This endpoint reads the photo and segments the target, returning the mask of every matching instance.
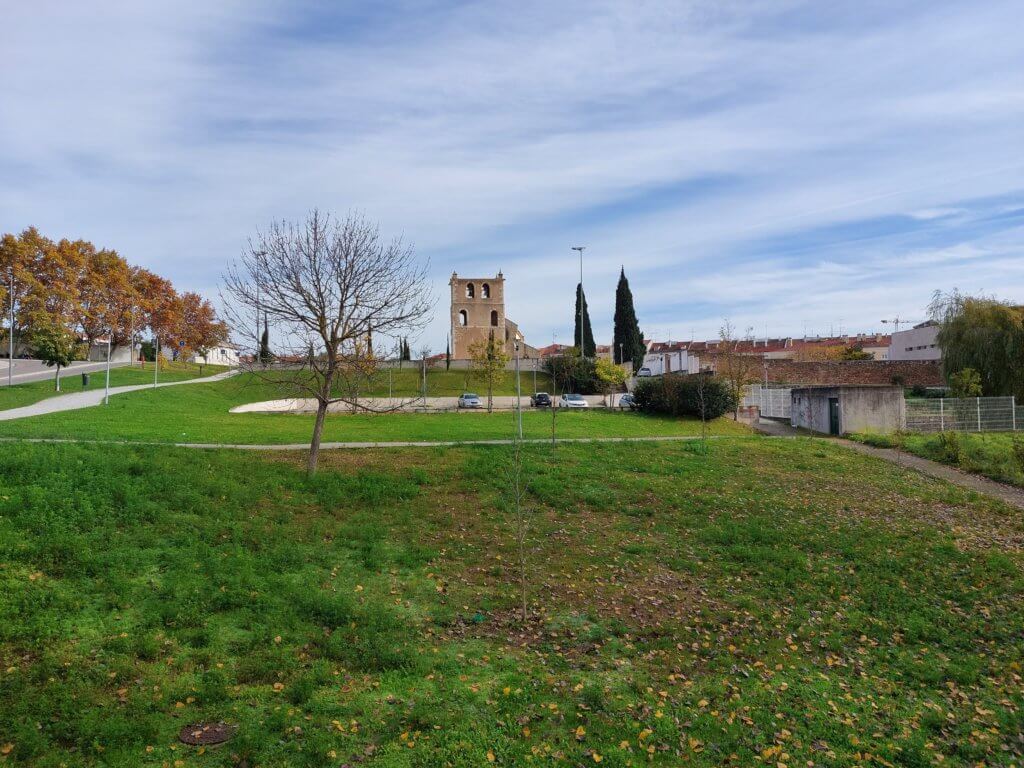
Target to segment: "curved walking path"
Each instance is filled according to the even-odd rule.
[[[997,498],[1010,505],[1024,510],[1024,489],[1002,483],[977,475],[965,472],[954,467],[917,456],[908,452],[871,446],[851,440],[820,436],[813,436],[806,432],[802,432],[787,424],[778,421],[762,419],[751,424],[754,429],[768,436],[781,437],[793,437],[802,436],[833,441],[853,451],[884,460],[902,467],[916,471],[929,477],[949,482],[962,488]]]
[[[41,400],[30,405],[0,411],[0,421],[12,420],[64,411],[75,410],[99,405],[104,402],[105,390],[97,387],[97,389],[71,393]],[[190,384],[215,382],[235,375],[238,371],[230,370],[213,376],[160,383],[155,388],[153,384],[127,385],[110,388],[109,392],[111,396],[132,391]]]

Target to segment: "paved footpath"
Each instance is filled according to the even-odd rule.
[[[830,440],[851,450],[890,462],[899,466],[916,471],[926,476],[946,481],[966,489],[997,498],[1014,507],[1024,510],[1024,490],[983,477],[965,472],[953,467],[905,452],[892,449],[874,447],[851,440],[825,437],[813,437],[810,433],[802,432],[783,422],[765,419],[751,424],[754,429],[766,435],[777,437],[796,437],[800,436]]]
[[[105,390],[100,388],[47,398],[27,406],[0,411],[0,421],[4,421],[84,408],[100,405],[104,401]],[[213,376],[161,383],[157,384],[157,388],[181,385],[214,382],[235,375],[236,371],[227,371]],[[109,390],[111,396],[123,393],[154,388],[153,384],[142,384],[113,387]]]

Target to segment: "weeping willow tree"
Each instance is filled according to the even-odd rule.
[[[966,296],[955,290],[949,293],[936,292],[929,309],[932,319],[939,324],[938,343],[942,351],[944,374],[948,381],[963,370],[971,368],[980,374],[982,391],[985,396],[1015,395],[1020,400],[1024,400],[1024,308],[983,296]]]

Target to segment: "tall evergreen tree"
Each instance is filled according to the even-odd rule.
[[[450,346],[450,336],[446,340],[446,350],[445,354],[446,370],[450,370],[451,357]]]
[[[269,345],[269,329],[267,316],[265,314],[264,321],[264,327],[260,342],[259,361],[261,364],[265,365],[271,362],[272,356]]]
[[[593,358],[596,354],[596,346],[593,335],[585,294],[582,289],[582,284],[577,284],[576,299],[574,318],[574,344],[577,349],[582,349],[582,357]],[[583,308],[582,314],[583,324],[582,347],[581,340],[580,319],[581,315],[580,308],[581,300]]]
[[[646,350],[636,316],[631,290],[623,268],[620,272],[620,277],[617,285],[614,321],[613,348],[614,360],[618,363],[631,361],[634,371],[641,367]]]

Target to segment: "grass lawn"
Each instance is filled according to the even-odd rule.
[[[898,436],[888,435],[853,435],[854,439],[879,447],[894,447],[898,440],[902,449],[919,456],[946,464],[1002,482],[1024,487],[1024,434],[1016,437],[1020,447],[1015,450],[1014,433],[911,433]]]
[[[390,391],[389,389],[389,370],[380,371],[375,374],[365,395],[372,396],[388,396],[389,390],[395,397],[413,397],[421,395],[421,372],[414,362],[401,369],[390,369]],[[427,371],[427,395],[434,397],[456,397],[467,391],[479,393],[483,397],[486,393],[486,387],[471,377],[468,370],[444,370],[442,366]],[[515,395],[515,376],[513,371],[507,371],[494,389],[494,395]],[[521,371],[520,384],[523,396],[527,396],[534,391],[534,372]],[[537,372],[536,376],[537,390],[550,392],[550,378],[547,373]],[[269,399],[281,397],[278,392],[271,392]]]
[[[829,443],[752,438],[713,443],[705,456],[691,444],[607,444],[525,448],[529,617],[520,621],[516,527],[506,473],[511,451],[503,447],[330,452],[314,481],[303,477],[300,454],[200,452],[162,447],[11,444],[0,451],[0,761],[32,766],[478,766],[485,765],[844,766],[1021,765],[1024,724],[1021,661],[1024,657],[1024,528],[1018,511]],[[175,741],[183,725],[221,719],[239,726],[238,736],[221,749],[198,750]]]
[[[62,392],[55,392],[53,377],[46,380],[0,387],[0,410],[20,407],[31,404],[50,397],[86,390],[104,389],[105,383],[105,371],[90,371],[90,384],[86,387],[82,387],[80,375],[62,377],[61,382]],[[159,374],[159,381],[177,381],[214,375],[228,369],[224,366],[208,365],[200,366],[184,362],[166,363],[162,362]],[[152,383],[154,375],[153,366],[150,362],[144,369],[138,366],[111,368],[110,381],[111,387]]]
[[[0,437],[31,437],[251,444],[278,444],[308,441],[312,432],[312,415],[280,414],[230,414],[229,409],[236,405],[280,396],[273,387],[243,375],[218,382],[128,393],[112,398],[109,405],[0,423]],[[511,438],[515,416],[511,413],[473,413],[360,415],[340,414],[328,416],[324,430],[324,441],[460,440]],[[700,433],[700,422],[690,419],[659,418],[598,410],[557,414],[557,434],[562,437],[693,435]],[[551,437],[551,412],[524,411],[524,436],[540,438]],[[746,427],[723,418],[711,424],[713,434],[750,434]]]

